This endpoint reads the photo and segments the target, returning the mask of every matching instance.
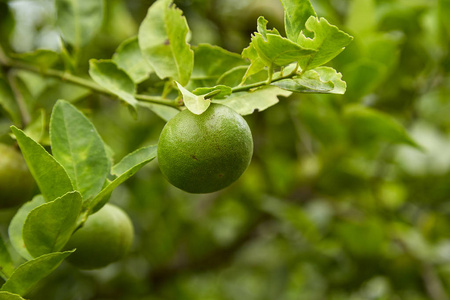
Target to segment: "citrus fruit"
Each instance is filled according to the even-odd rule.
[[[30,199],[32,193],[35,185],[34,179],[30,173],[23,157],[20,152],[13,147],[5,144],[0,144],[0,208],[7,208],[19,205]]]
[[[107,204],[97,212],[89,216],[87,220],[81,228],[74,233],[65,247],[67,250],[76,248],[76,251],[70,255],[67,259],[73,265],[81,269],[95,269],[104,267],[111,263],[119,260],[128,252],[133,240],[134,232],[132,223],[126,213],[118,207],[110,204]]]
[[[239,178],[249,165],[253,151],[253,144],[251,132],[247,123],[237,112],[226,106],[218,104],[211,104],[207,110],[199,116],[186,109],[167,122],[161,133],[158,144],[157,157],[160,170],[170,183],[184,191],[192,193],[209,193],[219,190],[228,186]]]

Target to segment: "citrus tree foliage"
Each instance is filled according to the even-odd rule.
[[[236,1],[155,1],[45,0],[41,1],[0,1],[0,143],[19,149],[37,186],[32,199],[26,199],[0,216],[0,253],[1,299],[422,299],[444,300],[450,298],[448,218],[450,159],[445,150],[450,144],[448,133],[449,52],[448,0],[386,1],[367,0],[335,1],[286,0]],[[200,116],[214,103],[226,105],[247,119],[253,135],[254,157],[245,174],[233,185],[213,194],[191,195],[167,184],[154,161],[162,127],[183,109]],[[76,250],[65,247],[73,234],[109,201],[126,208],[136,229],[136,238],[130,253],[122,261],[98,271],[81,272],[64,261]]]

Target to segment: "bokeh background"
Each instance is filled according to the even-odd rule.
[[[356,38],[330,65],[342,73],[348,87],[344,96],[298,94],[281,100],[278,105],[246,117],[254,136],[255,145],[253,162],[243,176],[232,186],[219,192],[205,195],[191,195],[174,188],[162,177],[155,160],[112,193],[111,201],[127,211],[135,224],[136,236],[131,252],[124,260],[97,271],[80,271],[65,263],[34,289],[29,298],[35,300],[103,300],[110,299],[133,300],[209,299],[220,300],[448,300],[450,294],[450,0],[311,0],[318,14]],[[116,161],[139,147],[157,143],[164,121],[150,111],[142,111],[138,120],[133,120],[126,109],[116,101],[59,81],[20,71],[17,75],[19,88],[28,101],[49,114],[56,100],[61,98],[74,102],[94,122],[101,135],[114,152]],[[183,0],[175,2],[184,12],[192,32],[191,44],[211,43],[239,53],[248,45],[259,15],[265,16],[270,26],[283,32],[283,8],[278,0]],[[0,4],[0,42],[8,51],[25,52],[41,48],[59,50],[59,34],[56,28],[53,2],[45,0],[2,0]],[[135,35],[152,1],[107,0],[103,28],[79,56],[79,72],[86,75],[88,58],[110,58],[120,43],[127,38]],[[3,232],[15,210],[0,213]],[[0,135],[7,132],[11,122],[0,114]],[[144,93],[148,87],[144,84],[140,88]]]

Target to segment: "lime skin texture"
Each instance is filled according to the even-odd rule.
[[[171,184],[189,193],[210,193],[223,189],[237,180],[243,173],[250,163],[253,152],[253,143],[251,131],[243,117],[229,107],[218,104],[212,104],[205,112],[199,115],[194,114],[186,109],[179,113],[166,124],[161,133],[158,144],[157,157],[159,166],[162,173]]]
[[[68,262],[81,269],[96,269],[104,267],[123,258],[129,250],[132,244],[134,235],[134,231],[132,223],[128,216],[123,210],[116,206],[111,204],[107,204],[97,212],[89,216],[87,220],[81,228],[74,233],[65,247],[65,249],[77,249],[67,259]]]
[[[29,170],[21,153],[12,146],[4,144],[0,144],[0,208],[8,208],[17,206],[29,200],[35,187],[35,182]]]

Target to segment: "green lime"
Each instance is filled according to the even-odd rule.
[[[30,173],[23,157],[20,152],[13,147],[5,144],[0,144],[0,208],[7,208],[16,206],[30,200],[35,184],[33,177]]]
[[[187,109],[179,113],[166,124],[161,133],[158,145],[157,157],[160,169],[163,174],[171,184],[187,192],[194,193],[208,193],[220,190],[228,186],[239,178],[249,165],[253,151],[253,143],[250,128],[244,119],[236,112],[227,106],[216,104],[212,104],[202,115],[195,115]]]
[[[97,212],[89,216],[87,220],[83,226],[73,234],[66,246],[65,249],[72,249],[76,248],[76,251],[67,258],[70,263],[81,269],[95,269],[104,267],[111,263],[118,261],[126,254],[131,246],[133,240],[134,232],[132,223],[126,213],[118,207],[110,204],[107,204]]]

